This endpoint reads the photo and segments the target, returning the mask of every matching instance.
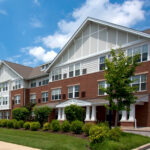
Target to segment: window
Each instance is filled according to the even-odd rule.
[[[42,101],[43,103],[48,102],[48,92],[43,92],[42,95]]]
[[[16,95],[18,96],[15,96],[15,104],[20,104],[20,95]]]
[[[148,45],[146,44],[144,45],[133,48],[128,49],[127,51],[127,55],[128,55],[130,59],[134,57],[132,56],[136,56],[135,55],[139,54],[139,60],[138,58],[137,62],[141,62],[149,60],[148,59]]]
[[[107,86],[106,81],[100,81],[98,84],[98,95],[105,95],[105,93],[99,88],[106,88]]]
[[[21,87],[21,80],[16,80],[15,83],[14,87],[13,85],[13,90],[20,89]]]
[[[4,119],[9,119],[9,112],[7,111],[5,112],[4,113]]]
[[[75,85],[77,86],[70,86],[68,89],[68,98],[78,98],[79,96],[79,85]]]
[[[61,80],[62,76],[61,73],[61,69],[56,69],[56,70],[52,72],[52,81],[54,81]]]
[[[36,94],[31,94],[30,97],[30,103],[36,103]]]
[[[61,98],[61,89],[60,88],[58,89],[54,89],[51,91],[52,99],[53,100],[60,100]]]
[[[131,79],[133,82],[132,84],[131,82],[131,86],[135,87],[137,91],[141,91],[146,90],[146,82],[147,78],[145,74],[141,75],[132,76]]]
[[[46,79],[42,81],[42,85],[48,85],[49,79]]]
[[[39,83],[39,86],[41,86],[41,80]]]
[[[75,65],[75,76],[79,76],[80,74],[80,63],[76,64]]]
[[[105,68],[105,62],[106,56],[104,56],[100,57],[100,59],[99,70],[104,70]]]
[[[74,65],[70,65],[69,68],[69,77],[73,77],[74,75]]]
[[[82,69],[82,74],[84,74],[82,75],[87,74],[87,69],[85,68],[86,69]]]
[[[0,97],[0,105],[8,105],[8,97]]]
[[[32,81],[31,84],[31,88],[36,87],[36,81]]]
[[[2,116],[3,118],[3,115],[1,111],[0,114],[0,119],[3,119]]]
[[[64,73],[63,75],[63,79],[66,79],[67,77],[67,73]]]

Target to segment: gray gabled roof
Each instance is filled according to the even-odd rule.
[[[145,32],[139,31],[126,27],[112,23],[101,20],[95,18],[89,17],[87,17],[83,23],[81,25],[72,36],[69,40],[64,46],[59,53],[54,59],[49,66],[46,71],[47,73],[51,67],[52,67],[55,62],[66,49],[69,45],[74,39],[77,35],[88,22],[92,22],[99,23],[99,24],[114,28],[120,30],[128,32],[134,34],[138,35],[143,37],[150,38],[150,34],[149,34]]]
[[[24,79],[29,80],[27,79],[32,79],[38,77],[40,77],[48,75],[48,74],[43,71],[41,71],[41,67],[40,66],[35,68],[34,68],[27,66],[22,65],[15,63],[7,61],[1,61],[6,65],[14,72],[19,76]]]

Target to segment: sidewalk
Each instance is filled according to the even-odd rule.
[[[20,145],[9,143],[0,141],[0,150],[40,150],[38,149],[32,148]]]

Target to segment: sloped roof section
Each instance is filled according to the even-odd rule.
[[[15,63],[7,61],[3,61],[5,65],[6,64],[11,70],[12,68],[12,72],[13,71],[20,76],[25,79],[30,79],[38,77],[47,75],[47,72],[46,74],[43,70],[42,72],[40,66],[35,68],[34,68],[27,66],[22,65]]]
[[[142,32],[150,34],[150,28],[145,30]]]
[[[137,35],[147,38],[149,38],[150,40],[150,34],[149,34],[146,32],[144,32],[136,30],[123,26],[108,22],[94,18],[90,17],[87,17],[85,20],[76,31],[69,40],[64,46],[59,53],[54,59],[49,66],[46,71],[47,72],[49,72],[50,69],[56,61],[60,56],[67,48],[71,42],[75,39],[79,32],[85,27],[88,22],[93,22],[103,25],[114,28],[120,30],[124,31]]]

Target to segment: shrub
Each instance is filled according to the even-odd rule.
[[[112,129],[109,131],[109,139],[115,141],[119,141],[119,140],[121,136],[122,131],[121,131],[119,127],[116,127]]]
[[[52,109],[46,106],[42,107],[34,107],[33,111],[35,115],[35,119],[40,122],[41,125],[43,125],[43,123],[48,121],[48,117],[52,111]]]
[[[13,121],[13,126],[16,130],[17,129],[21,128],[19,121]]]
[[[43,131],[47,131],[51,129],[51,127],[50,123],[46,122],[43,126]]]
[[[25,121],[22,120],[18,121],[20,128],[23,128],[24,122]]]
[[[103,127],[95,125],[96,126],[91,127],[90,131],[89,132],[91,144],[100,143],[104,141],[104,140],[108,138],[109,134],[109,128],[108,128],[105,126]]]
[[[90,128],[94,125],[91,123],[86,123],[86,125],[85,123],[82,129],[83,131],[86,135],[89,135],[89,132]]]
[[[14,122],[18,121],[14,119],[12,120],[8,120],[7,123],[7,128],[14,128]]]
[[[71,125],[71,131],[72,131],[77,134],[78,134],[82,133],[83,122],[78,120],[74,121],[73,121]]]
[[[52,130],[56,132],[60,130],[60,124],[58,120],[52,120],[51,126]]]
[[[65,120],[65,122],[64,120],[61,126],[62,131],[67,132],[71,131],[70,130],[70,125],[69,121]]]
[[[84,112],[82,107],[75,105],[69,105],[71,106],[67,106],[65,109],[65,112],[67,120],[70,122],[77,120],[83,121],[84,119]]]
[[[29,112],[27,108],[23,107],[19,108],[13,109],[12,114],[13,119],[15,119],[19,121],[20,120],[27,120],[28,115],[29,117]]]
[[[39,122],[32,122],[30,125],[30,129],[33,131],[38,131],[36,130],[40,129],[41,126]]]
[[[30,122],[25,122],[23,126],[24,129],[26,130],[30,129]]]
[[[9,120],[3,119],[1,120],[0,121],[0,127],[7,127],[7,121]]]

